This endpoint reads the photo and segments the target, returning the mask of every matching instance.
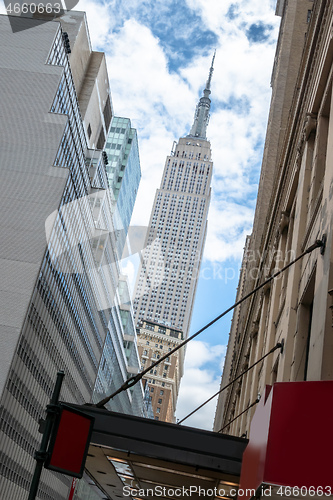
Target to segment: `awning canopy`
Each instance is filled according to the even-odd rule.
[[[105,498],[131,498],[135,499],[152,498],[170,499],[177,498],[201,498],[205,496],[211,498],[232,498],[236,496],[239,481],[243,452],[249,440],[188,427],[117,413],[88,406],[70,405],[95,418],[92,437],[86,464],[86,470],[92,479],[105,493]]]

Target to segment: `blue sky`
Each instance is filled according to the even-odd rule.
[[[193,333],[232,304],[235,299],[239,268],[246,235],[251,233],[270,96],[270,78],[273,64],[279,20],[274,14],[277,0],[108,0],[102,3],[90,0],[80,0],[76,9],[86,10],[93,49],[106,52],[115,115],[129,117],[138,133],[142,174],[142,179],[131,224],[144,225],[148,222],[155,192],[159,186],[166,157],[170,152],[174,140],[189,133],[197,101],[202,94],[213,53],[216,48],[215,67],[212,82],[212,103],[208,137],[211,141],[214,170],[206,247],[194,310],[191,331]],[[183,417],[218,389],[231,320],[230,314],[188,345],[185,367],[176,417]],[[210,429],[212,425],[216,402],[216,400],[188,420],[187,424]],[[128,263],[127,270],[133,279],[133,267]]]

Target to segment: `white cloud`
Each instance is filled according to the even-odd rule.
[[[131,293],[134,287],[136,275],[136,269],[134,261],[129,258],[122,261],[121,262],[121,272],[125,275],[126,275],[128,279],[128,283]]]
[[[275,8],[276,0],[251,0],[251,3],[247,0],[223,0],[223,2],[217,2],[214,0],[186,0],[187,5],[201,16],[203,21],[209,29],[217,32],[223,33],[237,32],[237,21],[242,24],[246,23],[249,24],[259,20],[272,24],[272,10]],[[228,25],[231,20],[226,17],[229,12],[233,9],[236,23],[230,23],[232,31]]]
[[[213,262],[223,262],[230,258],[234,258],[236,260],[240,259],[243,253],[243,249],[246,236],[251,230],[253,219],[253,209],[236,203],[215,201],[210,208],[210,214],[208,224],[208,231],[205,250],[205,258]],[[223,212],[223,217],[220,216]]]
[[[187,3],[202,15],[207,27],[214,30],[218,38],[215,66],[212,83],[212,114],[207,134],[211,141],[214,164],[213,193],[205,254],[206,259],[225,259],[236,255],[240,258],[244,244],[245,235],[251,231],[261,152],[261,147],[263,140],[270,94],[269,82],[274,53],[273,44],[250,44],[245,35],[244,26],[259,21],[277,25],[268,0],[250,5],[246,2],[240,2],[239,19],[231,20],[224,17],[232,2],[204,2],[200,0],[192,0]],[[142,177],[132,223],[147,225],[156,190],[160,183],[166,155],[170,153],[173,141],[189,132],[197,100],[201,93],[207,77],[212,54],[202,56],[200,48],[198,56],[184,62],[176,74],[169,69],[168,50],[163,41],[153,34],[152,29],[138,17],[138,2],[132,0],[130,7],[137,18],[130,17],[130,8],[117,14],[117,29],[105,31],[106,14],[101,24],[109,71],[114,107],[116,115],[131,117],[132,125],[138,129]],[[96,13],[91,14],[91,7],[88,11],[89,27],[92,15],[93,26],[99,22]],[[214,25],[213,19],[223,19],[222,30]],[[89,6],[89,0],[80,0],[84,2]]]
[[[159,41],[148,28],[134,19],[126,20],[121,29],[117,32],[109,35],[106,50],[115,115],[131,117],[132,125],[138,129],[139,146],[142,172],[142,179],[135,209],[133,223],[147,225],[156,190],[160,183],[166,155],[170,153],[174,139],[184,132],[187,120],[191,119],[194,109],[195,96],[191,92],[185,82],[177,75],[168,73],[167,60]],[[190,110],[184,114],[184,108]]]
[[[181,383],[176,414],[178,420],[182,419],[216,392],[218,391],[220,384],[220,376],[223,366],[226,346],[222,345],[211,346],[205,342],[194,340],[188,344],[185,359],[185,371]],[[213,425],[213,421],[217,400],[215,397],[213,400],[185,421],[183,425],[186,425],[211,430]]]
[[[107,50],[110,81],[114,95],[114,104],[116,108],[116,113],[131,113],[131,118],[136,121],[143,137],[148,136],[158,126],[161,133],[165,133],[165,128],[174,131],[183,124],[184,116],[183,106],[187,107],[192,102],[190,93],[187,86],[178,75],[168,72],[168,62],[160,42],[152,33],[150,29],[134,19],[128,19],[120,30],[110,35]],[[171,127],[170,117],[173,121]]]

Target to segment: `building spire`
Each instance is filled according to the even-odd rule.
[[[213,56],[208,78],[206,84],[206,86],[203,92],[204,95],[200,99],[195,112],[194,121],[190,132],[189,137],[195,137],[207,140],[206,139],[206,132],[209,120],[209,113],[211,101],[209,97],[211,93],[210,89],[212,76],[214,68],[213,67],[216,53],[216,49]]]
[[[205,94],[205,91],[209,91],[209,95],[210,93],[210,88],[212,76],[214,68],[214,64],[216,52],[216,50],[215,49],[213,56],[209,73],[209,75],[208,79],[206,83],[206,87],[204,91]]]

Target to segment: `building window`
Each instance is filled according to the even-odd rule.
[[[312,11],[310,10],[308,10],[307,15],[307,23],[309,23],[311,18]]]
[[[154,387],[151,387],[150,390],[152,392],[154,392]]]
[[[160,395],[162,396],[164,394],[164,390],[160,390]]]
[[[103,129],[103,127],[100,132],[96,146],[96,148],[101,150],[102,149],[104,148],[105,141],[105,137]]]
[[[108,96],[107,99],[103,112],[104,119],[106,130],[110,129],[109,128],[112,116],[112,113],[110,100],[110,96]]]
[[[162,404],[162,399],[160,399],[162,398],[158,399],[158,404]]]
[[[160,413],[160,409],[161,408],[157,407],[156,412],[157,413],[159,414]]]

